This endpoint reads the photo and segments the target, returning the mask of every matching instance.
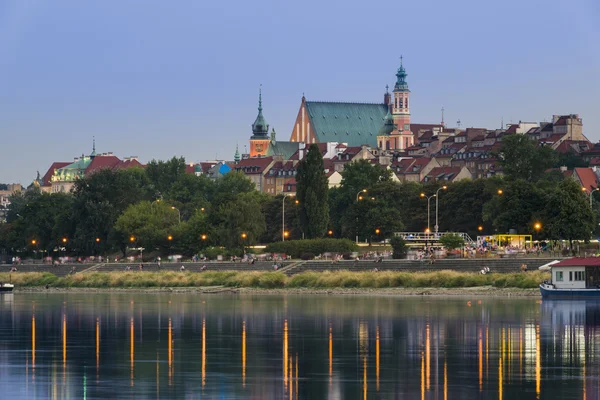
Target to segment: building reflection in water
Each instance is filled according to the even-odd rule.
[[[279,314],[276,318],[267,312],[229,314],[207,309],[205,314],[188,312],[179,304],[168,316],[168,341],[165,347],[163,330],[153,324],[141,324],[141,320],[154,311],[146,304],[141,311],[136,300],[135,314],[128,310],[129,298],[122,309],[114,311],[98,312],[97,307],[86,314],[77,302],[72,301],[50,313],[32,310],[30,302],[15,312],[15,336],[10,343],[0,336],[0,349],[3,343],[21,347],[21,352],[4,352],[0,356],[13,362],[18,353],[19,375],[24,378],[22,398],[40,397],[41,383],[46,382],[44,396],[57,398],[82,395],[85,365],[92,368],[95,360],[96,382],[86,386],[87,395],[98,398],[97,387],[116,380],[129,390],[137,391],[149,388],[159,397],[169,391],[174,397],[184,396],[182,390],[203,390],[206,397],[221,397],[219,390],[227,397],[282,398],[281,380],[283,375],[285,397],[348,398],[360,390],[362,399],[377,396],[393,398],[401,392],[408,398],[513,398],[521,390],[532,397],[557,399],[568,388],[574,398],[598,398],[598,342],[600,338],[600,306],[584,302],[544,303],[527,307],[525,312],[501,304],[494,310],[499,322],[493,322],[483,317],[485,305],[473,302],[468,312],[463,314],[445,304],[435,305],[442,311],[411,310],[411,306],[404,306],[400,319],[395,308],[372,315],[372,307],[356,319],[357,306],[344,311],[323,313],[316,307],[308,314]],[[211,328],[211,374],[216,379],[207,380],[207,323]],[[178,374],[174,373],[174,335],[182,354]],[[283,348],[273,345],[273,337],[260,333],[273,326],[277,344],[283,338]],[[336,326],[336,375],[333,374],[333,326]],[[219,377],[234,378],[229,388],[219,388]],[[556,379],[558,368],[569,368],[570,375]],[[123,368],[114,368],[115,356],[119,351]],[[155,367],[146,368],[144,360],[156,359]],[[303,370],[303,390],[299,388],[300,366]],[[247,341],[249,325],[253,328],[253,341]],[[288,298],[290,311],[299,307]],[[201,318],[201,348],[197,343]],[[389,304],[402,308],[401,303],[389,300]],[[0,378],[5,373],[0,362]],[[161,357],[168,370],[161,368]],[[239,354],[228,359],[222,355]],[[269,362],[281,359],[283,364]],[[334,301],[335,308],[344,308]]]

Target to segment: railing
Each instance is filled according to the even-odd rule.
[[[405,241],[420,242],[434,242],[438,241],[442,237],[449,234],[455,234],[460,236],[464,239],[465,243],[474,243],[474,242],[467,233],[457,232],[426,233],[424,232],[396,232],[393,236],[402,237]]]

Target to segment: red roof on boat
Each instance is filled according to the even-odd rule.
[[[576,257],[564,260],[563,260],[558,263],[552,265],[552,267],[573,266],[600,266],[600,257]]]

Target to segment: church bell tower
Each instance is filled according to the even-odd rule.
[[[253,134],[250,139],[250,157],[261,157],[266,155],[270,142],[269,131],[269,127],[264,118],[262,112],[262,87],[259,91],[259,101],[258,114],[255,121],[252,126],[252,130]]]
[[[410,103],[409,105],[410,91],[406,79],[407,75],[401,56],[401,65],[396,74],[397,80],[394,89],[394,101],[392,111],[393,120],[397,130],[393,134],[398,135],[395,148],[401,150],[403,150],[414,145],[414,137],[410,129]]]

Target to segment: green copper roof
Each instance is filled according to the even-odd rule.
[[[260,88],[259,93],[259,105],[258,110],[259,112],[253,125],[252,124],[253,138],[260,137],[264,137],[268,136],[268,130],[269,126],[266,122],[263,116],[262,111],[262,91]]]
[[[328,102],[318,102],[306,101],[305,105],[312,122],[318,142],[333,142],[348,143],[348,146],[359,146],[364,144],[377,147],[377,136],[384,123],[388,108],[385,104],[348,103]]]
[[[390,135],[391,133],[395,128],[395,127],[393,119],[388,107],[388,111],[386,115],[384,124],[379,131],[378,135],[382,136],[386,135]]]
[[[271,141],[268,149],[267,150],[266,156],[282,155],[285,160],[288,160],[299,148],[300,143],[296,142],[291,142]]]
[[[240,159],[241,159],[238,148],[238,146],[236,143],[236,150],[234,156],[234,161],[235,163],[239,163]]]
[[[402,56],[401,59],[401,65],[396,75],[397,77],[397,81],[394,88],[395,91],[409,91],[407,82],[406,81],[407,74],[402,62]]]

